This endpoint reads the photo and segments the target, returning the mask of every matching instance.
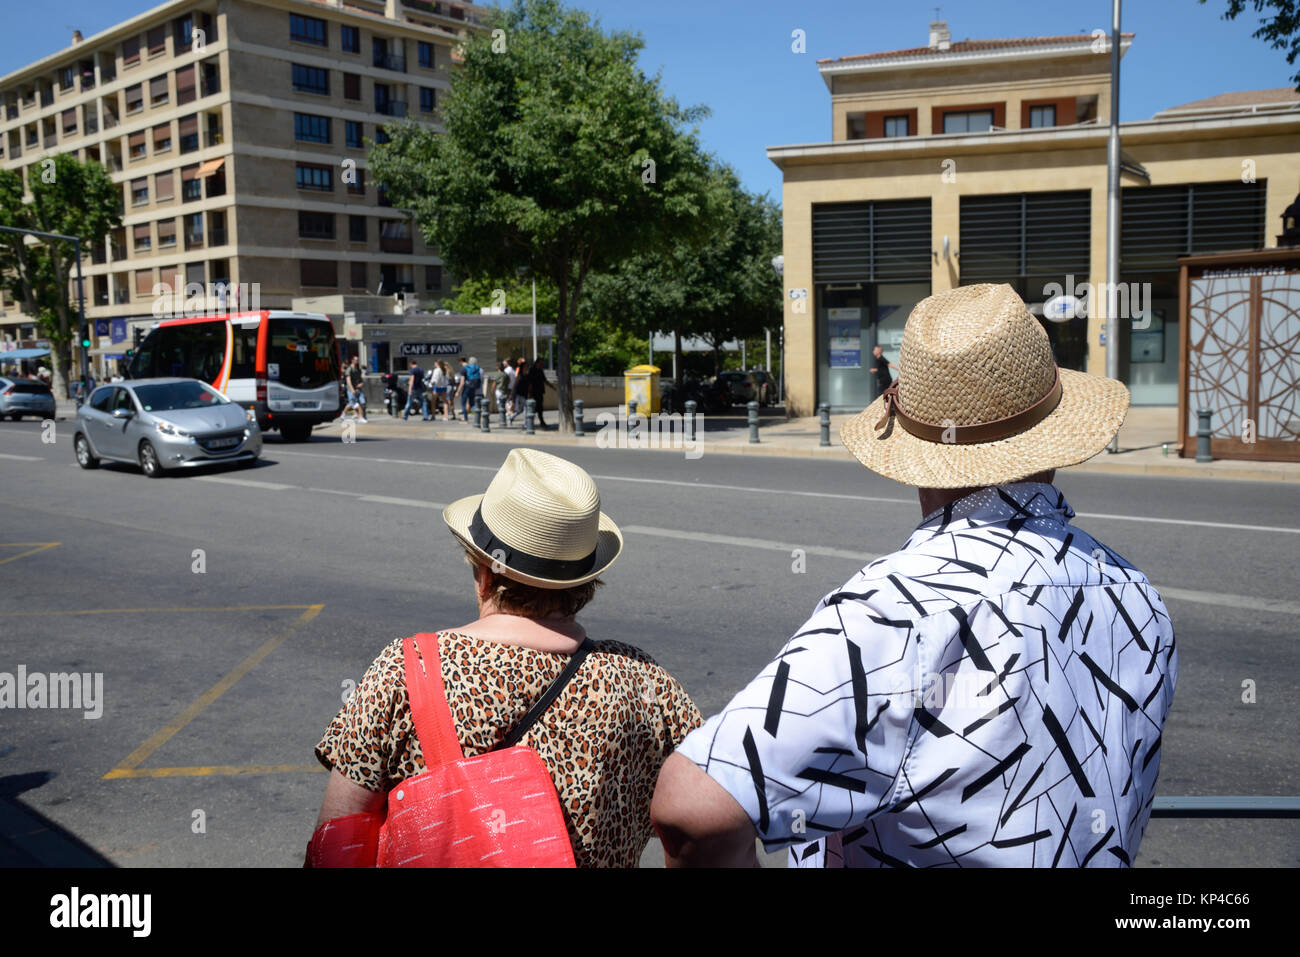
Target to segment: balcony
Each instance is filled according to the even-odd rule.
[[[185,248],[187,251],[192,249],[201,248],[205,246],[204,234],[199,230],[194,232],[187,232],[185,238]]]
[[[199,134],[197,133],[183,135],[179,137],[179,149],[182,154],[193,152],[199,149]]]
[[[407,114],[407,102],[399,100],[390,100],[376,103],[375,107],[375,111],[382,114],[395,117],[405,117]]]
[[[380,236],[380,251],[390,253],[411,254],[413,250],[413,239],[409,236]]]
[[[92,250],[91,259],[92,263],[98,265],[105,264],[107,260],[107,256],[105,248],[102,244],[96,244]]]
[[[210,147],[220,145],[225,141],[221,130],[216,130],[210,129],[205,133],[204,140],[204,147]]]
[[[19,158],[22,154],[22,146],[18,143],[13,143],[10,147],[9,153],[11,158]]]
[[[16,104],[11,103],[6,105],[6,119],[11,120],[18,118],[18,108]]]
[[[399,72],[406,73],[406,59],[404,55],[390,54],[380,54],[376,53],[373,58],[373,65],[379,68]]]
[[[209,244],[213,247],[218,247],[226,245],[227,241],[227,230],[223,227],[209,229]]]
[[[99,122],[97,117],[93,115],[90,115],[86,117],[84,124],[85,130],[85,134],[89,135],[99,132]]]
[[[126,289],[116,289],[114,292],[114,300],[115,304],[126,304],[130,302],[130,291]]]
[[[53,148],[57,145],[58,139],[56,134],[51,133],[45,136],[43,141],[45,149]]]
[[[105,111],[103,115],[103,125],[105,130],[111,129],[119,125],[119,119],[116,113]]]

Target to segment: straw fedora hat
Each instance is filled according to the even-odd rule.
[[[592,581],[609,568],[622,551],[623,538],[616,524],[601,511],[598,487],[584,469],[562,458],[529,448],[513,448],[483,494],[467,496],[447,506],[442,515],[450,530],[468,549],[496,572],[526,585],[552,589],[566,588]]]
[[[845,423],[840,432],[843,444],[869,469],[906,485],[934,488],[963,488],[996,485],[1016,481],[1038,472],[1082,463],[1104,449],[1122,425],[1130,402],[1128,390],[1121,382],[1056,367],[1047,333],[1009,285],[982,284],[956,288],[921,300],[908,317],[901,348],[898,381],[865,410]]]

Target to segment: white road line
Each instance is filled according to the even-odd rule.
[[[789,554],[796,549],[800,549],[807,554],[828,557],[849,559],[865,565],[878,557],[859,552],[809,545],[794,545],[767,540],[634,525],[622,527],[625,533],[646,535],[704,543],[712,543],[742,547],[779,551]]]
[[[0,454],[0,459],[19,461],[44,461],[43,457],[8,454]]]
[[[624,533],[645,535],[697,542],[779,551],[789,554],[794,548],[801,548],[809,555],[851,559],[865,565],[879,557],[856,552],[812,546],[793,545],[765,540],[642,526],[624,526]],[[1162,599],[1260,611],[1296,616],[1300,614],[1300,602],[1168,587],[1154,585]]]
[[[426,501],[394,497],[371,495],[360,495],[359,501],[402,506],[426,508],[441,510],[447,507],[445,504]]]
[[[190,477],[192,481],[198,481],[225,484],[255,488],[259,488],[270,491],[280,491],[299,488],[293,485],[235,478],[225,476],[202,475]]]
[[[1077,518],[1144,522],[1242,530],[1300,534],[1300,528],[1252,525],[1232,523],[1224,523],[1194,520],[1185,520],[1138,516],[1131,516],[1096,513],[1076,513]]]

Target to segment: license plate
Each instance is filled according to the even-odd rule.
[[[296,409],[315,409],[317,406],[317,402],[307,401],[294,401],[291,406]]]
[[[229,448],[237,445],[241,442],[239,438],[231,437],[233,438],[227,438],[211,440],[208,444],[210,448],[216,449],[221,448]]]

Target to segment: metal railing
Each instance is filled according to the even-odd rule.
[[[406,59],[404,55],[392,54],[376,54],[373,59],[373,65],[382,69],[386,69],[398,72],[406,72]]]
[[[399,100],[389,100],[375,104],[375,111],[385,115],[397,117],[405,117],[407,114],[407,102]]]

